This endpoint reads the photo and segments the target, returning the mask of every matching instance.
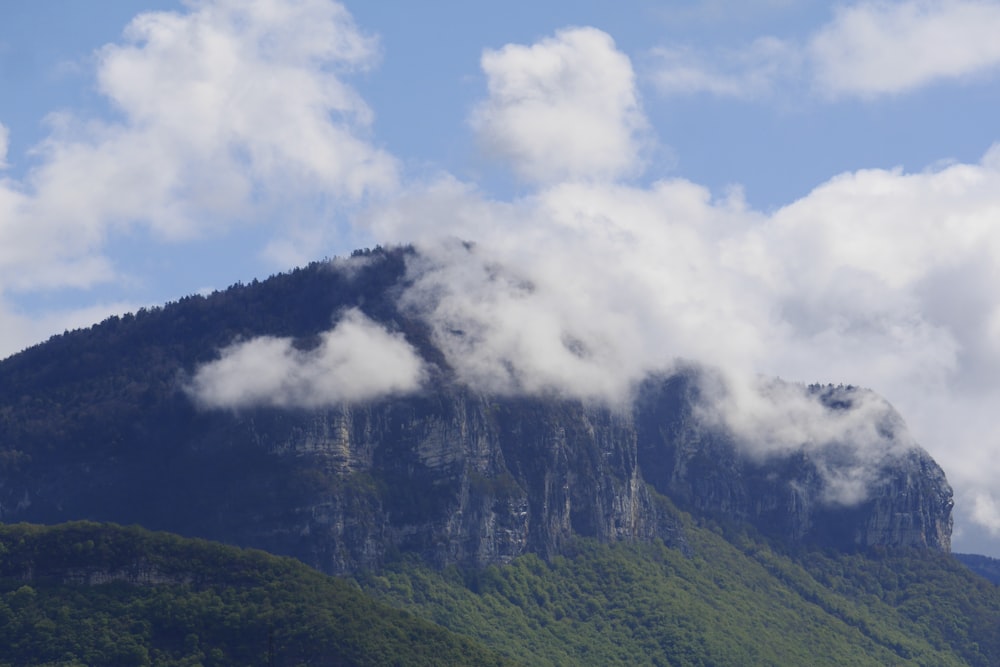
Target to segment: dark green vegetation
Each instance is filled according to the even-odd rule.
[[[0,527],[0,664],[9,665],[483,665],[505,664],[496,654],[474,642],[411,615],[375,602],[351,583],[323,575],[292,559],[139,529],[80,522],[47,528],[22,524]]]
[[[969,571],[949,555],[923,550],[844,555],[832,552],[804,551],[793,555],[742,534],[725,539],[717,529],[687,527],[693,556],[656,544],[600,544],[585,539],[549,563],[529,554],[506,566],[471,572],[449,569],[438,571],[410,562],[361,579],[365,589],[386,601],[418,613],[450,629],[480,639],[509,657],[534,665],[838,665],[974,665],[986,667],[1000,664],[1000,591]]]

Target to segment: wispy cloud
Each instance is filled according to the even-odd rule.
[[[965,79],[1000,68],[1000,43],[994,38],[1000,28],[1000,4],[975,0],[905,0],[901,2],[866,1],[835,8],[832,19],[803,41],[763,37],[741,50],[699,50],[671,45],[655,49],[651,80],[664,95],[704,93],[727,97],[765,99],[776,94],[799,95],[806,91],[826,99],[857,97],[868,99],[908,92],[940,81]]]
[[[816,88],[826,95],[871,97],[908,91],[940,80],[960,78],[997,68],[1000,63],[1000,42],[996,39],[1000,26],[1000,4],[979,0],[910,0],[902,2],[866,2],[836,9],[833,20],[813,36],[807,47],[813,67]]]
[[[757,98],[770,96],[776,89],[798,76],[802,65],[801,54],[787,42],[771,37],[756,39],[746,50],[706,53],[683,47],[659,47],[653,50],[652,55],[655,63],[651,77],[653,83],[661,93],[668,95],[681,95],[705,93],[722,97]]]
[[[114,113],[102,121],[63,112],[49,116],[50,135],[32,151],[32,165],[22,180],[0,179],[0,295],[40,289],[83,288],[118,279],[118,268],[105,251],[111,238],[140,233],[168,241],[213,237],[240,225],[270,226],[274,253],[286,258],[305,241],[328,234],[339,214],[363,201],[366,195],[394,190],[397,180],[397,160],[368,141],[372,110],[345,81],[349,74],[370,67],[378,58],[378,41],[360,31],[342,5],[324,0],[192,1],[185,13],[155,12],[140,14],[126,28],[122,42],[106,45],[95,53],[97,89]],[[20,339],[2,333],[1,349],[15,351]],[[6,153],[8,131],[0,125],[0,166]],[[17,315],[9,311],[0,313],[6,332]]]

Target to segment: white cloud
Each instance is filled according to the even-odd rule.
[[[359,32],[343,6],[323,0],[202,1],[192,2],[187,13],[160,12],[141,14],[128,25],[123,43],[107,45],[96,53],[98,88],[119,115],[115,122],[88,121],[63,113],[50,116],[51,135],[34,151],[36,164],[20,182],[0,181],[0,209],[6,222],[0,230],[0,248],[17,249],[0,253],[0,291],[42,285],[85,285],[110,278],[114,269],[100,256],[109,236],[141,224],[162,238],[180,239],[204,235],[239,222],[277,224],[303,215],[302,200],[318,205],[307,212],[317,224],[329,224],[330,213],[371,193],[395,187],[396,160],[364,139],[371,119],[370,109],[343,80],[344,73],[369,66],[377,56],[376,42]]]
[[[1000,534],[1000,505],[994,495],[988,492],[980,492],[975,494],[972,503],[972,513],[977,523],[986,528],[991,534],[996,535]]]
[[[747,368],[767,342],[768,315],[750,281],[720,265],[720,240],[733,223],[754,218],[737,196],[714,202],[706,190],[684,180],[664,181],[648,189],[610,185],[564,184],[548,188],[533,196],[514,203],[489,202],[451,180],[428,190],[426,194],[400,200],[370,220],[377,234],[394,232],[416,240],[425,258],[410,268],[414,284],[404,299],[418,312],[425,313],[455,368],[470,384],[501,391],[559,391],[584,398],[625,399],[633,383],[650,370],[669,367],[679,355]],[[434,227],[405,228],[409,220],[435,220]],[[478,245],[443,242],[448,238],[468,239]]]
[[[833,96],[856,95],[864,97],[903,92],[943,79],[966,77],[1000,65],[1000,42],[996,39],[1000,26],[1000,5],[994,2],[979,0],[909,0],[902,2],[864,2],[836,9],[834,19],[811,38],[808,49],[815,71],[815,83],[822,92]]]
[[[187,390],[204,407],[235,409],[254,406],[317,407],[377,399],[386,395],[411,392],[419,389],[424,377],[423,362],[401,335],[390,333],[353,308],[345,312],[335,327],[322,335],[318,347],[308,350],[297,349],[290,338],[262,337],[234,344],[222,351],[220,359],[199,367]]]
[[[769,378],[751,378],[722,372],[703,375],[700,385],[702,401],[698,409],[706,423],[715,424],[733,435],[739,447],[751,458],[765,460],[772,456],[805,451],[823,481],[821,500],[828,503],[847,506],[863,501],[874,483],[879,481],[885,466],[896,462],[916,445],[901,417],[886,400],[871,391],[840,385],[810,389],[802,385]]]
[[[696,50],[680,47],[660,47],[652,51],[656,64],[649,78],[662,93],[672,95],[707,93],[723,97],[760,98],[779,92],[796,93],[805,87],[826,98],[853,97],[869,98],[906,92],[943,80],[962,79],[996,70],[1000,64],[1000,42],[994,38],[1000,28],[1000,4],[977,0],[908,0],[893,2],[877,0],[836,7],[831,20],[800,42],[763,36],[741,50]]]
[[[569,179],[610,179],[634,173],[640,168],[646,143],[647,122],[641,108],[631,64],[627,56],[617,50],[610,36],[595,28],[573,28],[564,30],[531,46],[510,44],[497,51],[486,50],[480,62],[488,80],[489,97],[475,109],[471,122],[488,152],[508,161],[519,176],[529,181],[546,183]]]
[[[772,37],[765,37],[757,40],[745,50],[714,54],[701,53],[689,48],[657,48],[652,52],[656,65],[651,77],[653,83],[663,94],[676,95],[706,93],[722,97],[752,98],[770,95],[774,89],[796,75],[801,65],[801,58],[795,48],[786,42]]]

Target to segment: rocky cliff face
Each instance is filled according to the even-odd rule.
[[[295,411],[271,409],[208,415],[167,465],[155,471],[142,462],[90,462],[82,480],[65,477],[21,492],[28,502],[4,507],[4,519],[49,521],[83,517],[148,525],[293,555],[327,572],[342,573],[376,567],[400,553],[416,553],[434,564],[482,565],[505,562],[525,552],[554,555],[576,535],[608,541],[656,539],[686,549],[681,525],[661,494],[683,509],[729,521],[745,521],[778,538],[845,549],[878,545],[949,549],[951,492],[939,467],[918,448],[884,462],[863,500],[849,507],[824,501],[825,481],[815,461],[804,449],[761,461],[743,455],[732,437],[697,420],[690,376],[680,375],[646,385],[635,405],[614,410],[573,401],[486,396],[453,387],[414,397],[334,409]],[[140,491],[131,476],[149,480]]]
[[[747,521],[777,538],[849,549],[877,545],[949,549],[952,493],[939,467],[921,450],[912,448],[883,464],[865,497],[853,507],[824,502],[824,478],[808,453],[799,451],[761,461],[744,456],[730,435],[699,422],[693,412],[691,379],[682,375],[646,385],[635,405],[616,410],[567,400],[491,397],[452,387],[419,396],[334,409],[295,411],[272,409],[187,416],[195,421],[187,441],[150,457],[136,451],[114,460],[90,460],[80,465],[4,478],[2,491],[19,502],[3,504],[3,521],[55,521],[79,518],[135,523],[293,555],[327,572],[342,573],[376,567],[400,553],[417,553],[436,565],[502,563],[528,551],[550,557],[576,535],[606,540],[660,540],[685,549],[683,531],[672,509],[657,497],[668,496],[682,509],[731,521]]]
[[[281,463],[309,473],[315,486],[298,494],[282,520],[232,511],[226,522],[233,538],[282,553],[291,553],[329,572],[343,572],[379,566],[387,557],[400,553],[417,553],[434,564],[480,565],[505,562],[525,552],[554,555],[575,535],[594,537],[605,541],[662,539],[683,548],[683,535],[673,512],[657,499],[638,468],[637,435],[632,415],[555,400],[503,399],[453,389],[422,397],[293,415],[275,411],[237,417],[228,424],[228,439],[254,442]]]

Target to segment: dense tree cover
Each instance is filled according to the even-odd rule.
[[[365,589],[385,601],[420,614],[455,631],[477,638],[511,658],[535,665],[865,665],[1000,665],[1000,598],[993,586],[972,574],[948,555],[923,551],[847,555],[809,551],[791,555],[745,534],[723,538],[719,532],[690,525],[687,530],[693,556],[658,544],[601,544],[581,539],[567,554],[545,562],[530,554],[506,566],[471,572],[452,569],[440,572],[411,561],[359,579]]]
[[[489,649],[428,622],[375,602],[353,584],[323,575],[291,559],[139,529],[80,522],[50,528],[23,524],[0,527],[0,665],[499,665],[505,662]]]
[[[529,554],[505,566],[477,570],[435,569],[406,556],[382,572],[359,575],[354,583],[327,576],[286,558],[137,528],[80,522],[51,527],[20,524],[0,527],[0,665],[39,664],[201,665],[256,664],[501,664],[505,661],[536,665],[996,665],[1000,656],[1000,591],[946,554],[924,551],[841,554],[811,550],[789,553],[745,532],[700,526],[686,518],[687,550],[670,548],[660,543],[611,545],[580,539],[548,562]]]

